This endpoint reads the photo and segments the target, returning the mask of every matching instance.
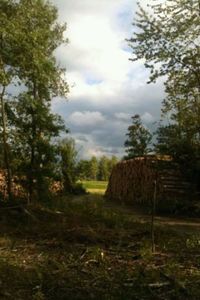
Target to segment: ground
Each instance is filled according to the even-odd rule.
[[[200,300],[200,220],[177,219],[159,216],[156,218],[155,235],[156,251],[152,254],[151,247],[150,220],[149,216],[135,209],[123,208],[106,201],[100,194],[89,194],[81,197],[72,198],[67,197],[56,199],[52,204],[29,207],[25,209],[18,208],[12,209],[0,208],[0,299],[30,300],[29,299],[39,300],[48,299],[52,300],[95,299],[109,300],[116,299],[139,299],[161,299],[165,300],[172,299],[183,299]]]

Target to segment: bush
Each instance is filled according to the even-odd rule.
[[[83,184],[79,182],[77,183],[73,186],[73,194],[76,195],[80,195],[87,194],[85,187],[82,185]]]

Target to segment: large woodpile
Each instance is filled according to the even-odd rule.
[[[109,199],[119,203],[132,204],[150,204],[153,198],[155,183],[156,182],[157,201],[165,201],[168,199],[179,199],[188,198],[188,195],[192,193],[192,185],[184,177],[177,165],[167,156],[149,156],[145,157],[142,157],[120,162],[113,169],[109,181],[108,187],[105,195],[107,199]]]
[[[117,202],[130,204],[135,203],[143,203],[151,201],[153,193],[155,174],[154,170],[153,170],[151,161],[148,159],[133,159],[125,161],[118,163],[113,169],[109,181],[108,187],[106,193],[106,197]]]

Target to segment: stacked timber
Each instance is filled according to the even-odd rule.
[[[109,181],[108,187],[105,196],[110,199],[116,201],[120,203],[125,203],[129,204],[136,203],[143,203],[150,202],[152,198],[154,186],[155,177],[156,175],[151,162],[149,159],[133,159],[125,161],[118,163],[113,169]]]
[[[12,182],[12,194],[17,198],[25,198],[26,196],[25,190],[24,189],[21,183],[22,179],[21,181],[15,176],[14,175]],[[4,199],[4,200],[6,199],[8,195],[7,194],[7,190],[6,175],[4,171],[2,170],[0,170],[0,198]]]
[[[5,198],[6,192],[6,188],[5,175],[3,171],[0,171],[0,193],[1,193],[3,198]]]
[[[189,199],[189,198],[193,193],[195,188],[192,184],[192,183],[188,181],[182,173],[179,167],[172,162],[167,166],[162,164],[164,163],[159,161],[157,175],[157,179],[159,191],[158,197],[160,200],[165,199],[163,200],[172,198],[177,200],[182,199]]]
[[[109,181],[108,187],[105,196],[109,199],[119,203],[132,204],[150,204],[153,198],[155,183],[156,181],[157,197],[157,201],[178,200],[191,198],[191,192],[193,188],[191,183],[187,181],[181,172],[179,167],[174,163],[170,157],[166,156],[163,157],[159,156],[146,156],[120,162],[113,169]]]

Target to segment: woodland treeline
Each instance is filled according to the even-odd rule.
[[[93,180],[108,181],[109,178],[112,170],[119,160],[115,155],[110,158],[104,155],[98,159],[94,156],[89,160],[80,160],[77,164],[76,171],[77,169],[77,175],[79,179],[88,180]]]

